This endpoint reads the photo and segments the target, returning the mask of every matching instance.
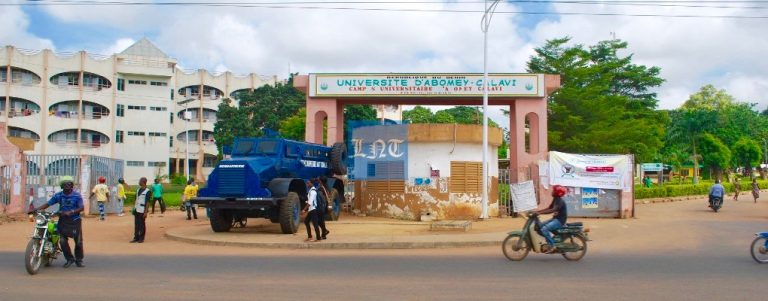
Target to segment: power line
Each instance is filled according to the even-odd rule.
[[[0,6],[194,6],[248,8],[321,10],[354,11],[397,12],[432,13],[482,13],[482,10],[474,9],[435,9],[413,8],[352,7],[344,6],[313,6],[309,4],[405,4],[445,3],[434,1],[408,2],[353,1],[347,2],[325,2],[313,1],[291,2],[160,2],[99,1],[48,0],[39,0],[20,3],[4,3]],[[733,3],[756,4],[768,3],[768,1],[676,1],[672,2],[664,1],[615,1],[611,2],[603,1],[509,1],[515,3],[527,3],[613,5],[653,6],[658,7],[677,5],[683,5],[670,3],[701,3],[697,5],[687,5],[683,7],[696,8],[728,8],[751,9],[765,9],[765,7],[755,6],[749,7],[727,6],[711,6],[701,5],[702,2],[711,4],[720,3]],[[687,18],[752,19],[768,19],[768,16],[681,14],[627,13],[568,12],[524,11],[497,11],[498,14],[526,15],[550,15],[554,16],[563,15],[609,16],[642,17]],[[480,2],[451,2],[462,4]]]

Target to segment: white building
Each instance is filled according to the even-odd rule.
[[[186,150],[189,154],[191,175],[201,182],[212,169],[218,153],[212,136],[218,106],[224,98],[268,84],[275,85],[276,77],[265,77],[256,75],[236,76],[229,72],[214,75],[204,70],[188,72],[178,69],[176,60],[169,57],[146,39],[142,39],[121,53],[110,56],[90,54],[83,51],[76,53],[55,53],[50,50],[32,51],[6,46],[0,53],[0,121],[6,122],[9,136],[34,140],[34,148],[25,153],[47,155],[75,154],[80,155],[95,155],[125,160],[125,181],[136,184],[140,177],[152,178],[173,173],[184,173]],[[185,108],[189,110],[189,121],[183,120]],[[189,130],[189,143],[187,147],[185,130]]]

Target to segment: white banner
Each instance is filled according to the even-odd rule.
[[[310,97],[433,97],[481,97],[483,93],[483,74],[467,74],[455,73],[438,74],[418,73],[411,74],[386,73],[382,74],[309,74],[309,91]],[[489,74],[488,81],[489,97],[544,97],[544,76],[540,74]]]
[[[632,174],[631,161],[628,155],[588,155],[570,154],[551,151],[549,154],[550,162],[549,167],[550,184],[577,187],[586,187],[608,189],[620,189],[626,191],[631,189]]]
[[[510,190],[513,206],[514,212],[521,212],[533,210],[537,208],[537,204],[534,186],[533,181],[530,180],[519,183],[510,184]]]

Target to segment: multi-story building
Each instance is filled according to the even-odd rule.
[[[169,57],[145,38],[118,54],[103,56],[84,52],[72,53],[55,53],[50,50],[30,51],[7,46],[0,53],[0,120],[6,123],[8,135],[33,141],[34,148],[25,152],[32,154],[51,155],[67,154],[95,155],[124,160],[126,182],[136,183],[141,176],[149,178],[176,173],[185,173],[188,155],[190,175],[201,181],[212,169],[218,154],[213,135],[217,109],[225,97],[236,98],[238,93],[276,82],[276,76],[266,77],[256,75],[236,76],[229,72],[212,74],[205,70],[187,72],[178,68],[176,60]],[[43,166],[28,166],[45,170]]]

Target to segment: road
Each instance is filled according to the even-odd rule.
[[[144,245],[128,244],[124,238],[127,230],[110,236],[86,235],[86,268],[60,268],[62,260],[34,276],[27,275],[23,267],[22,251],[31,223],[15,223],[2,225],[0,253],[0,300],[29,300],[33,298],[62,298],[66,300],[296,300],[301,299],[328,300],[493,300],[497,299],[538,300],[545,298],[563,298],[567,300],[736,300],[761,299],[766,294],[761,289],[768,266],[756,264],[750,257],[748,247],[755,232],[768,230],[768,199],[758,202],[726,202],[721,212],[713,213],[700,201],[638,205],[636,220],[590,219],[584,220],[593,230],[587,255],[581,262],[568,262],[558,255],[532,254],[522,262],[511,262],[505,259],[499,247],[413,250],[270,250],[192,245],[164,240],[156,230]]]

